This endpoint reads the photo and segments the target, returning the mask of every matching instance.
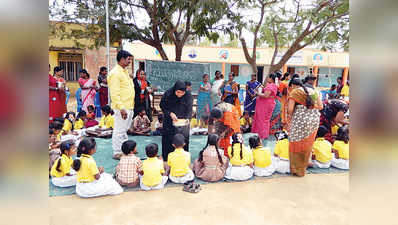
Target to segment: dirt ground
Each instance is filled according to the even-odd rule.
[[[87,225],[94,224],[165,225],[224,224],[250,225],[255,224],[278,225],[331,225],[348,224],[349,190],[349,173],[341,174],[310,174],[303,178],[291,177],[282,177],[235,183],[219,183],[203,185],[201,192],[194,194],[183,192],[181,187],[173,187],[157,191],[138,191],[126,192],[117,196],[108,196],[91,199],[82,199],[76,196],[50,197],[50,224],[65,225],[83,224]]]

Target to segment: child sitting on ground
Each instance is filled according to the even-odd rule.
[[[151,123],[148,117],[147,116],[144,108],[142,108],[141,110],[140,108],[139,114],[134,118],[130,128],[128,131],[128,134],[131,135],[141,135],[150,136],[151,128]]]
[[[86,118],[86,112],[82,110],[83,111],[80,111],[77,115],[75,122],[74,128],[75,130],[79,130],[84,129],[84,125]]]
[[[74,131],[75,117],[75,113],[73,112],[67,112],[65,116],[64,122],[62,130],[62,134],[65,135],[70,134],[77,135],[78,133]]]
[[[136,156],[137,152],[136,145],[136,141],[128,140],[123,143],[121,148],[124,155],[121,158],[119,163],[116,167],[115,176],[116,181],[122,186],[133,187],[137,187],[139,183],[139,174],[142,168],[142,163],[140,159]]]
[[[114,118],[112,114],[112,110],[111,110],[110,106],[106,105],[102,107],[101,106],[101,110],[103,115],[100,120],[99,126],[97,127],[93,130],[90,129],[86,131],[86,134],[89,136],[103,138],[111,138],[114,124]]]
[[[249,112],[245,111],[241,119],[240,120],[240,125],[242,133],[250,133],[251,131],[252,123],[252,119],[249,114]]]
[[[271,176],[275,171],[274,163],[272,161],[271,152],[269,148],[267,147],[263,147],[261,140],[258,135],[256,135],[249,138],[249,143],[251,150],[252,148],[254,163],[254,175],[259,176]]]
[[[191,158],[191,154],[183,149],[185,145],[185,137],[181,134],[176,134],[173,138],[172,144],[175,149],[173,152],[169,153],[167,163],[169,167],[170,165],[170,173],[169,178],[172,182],[177,183],[184,183],[188,181],[194,180],[194,176],[193,172],[190,167]]]
[[[230,159],[229,165],[226,171],[225,178],[235,180],[247,180],[252,177],[254,172],[253,168],[253,164],[254,160],[253,157],[253,153],[247,147],[243,145],[243,138],[241,133],[236,133],[232,135],[232,146],[228,147],[228,155]]]
[[[280,131],[274,134],[277,140],[274,151],[275,160],[274,158],[276,172],[283,174],[288,173],[290,173],[289,149],[289,147],[288,134],[284,131]]]
[[[335,99],[337,96],[337,91],[336,87],[337,88],[336,84],[333,84],[329,90],[327,92],[327,98],[330,99]]]
[[[228,158],[224,155],[224,151],[218,149],[218,145],[219,137],[217,134],[210,134],[206,145],[203,150],[199,153],[199,157],[195,161],[193,165],[193,169],[195,176],[203,180],[208,181],[218,181],[222,179],[225,175],[226,170],[228,166]]]
[[[93,127],[97,125],[98,125],[98,121],[95,120],[96,116],[95,115],[95,107],[93,105],[89,105],[87,108],[88,113],[87,114],[86,118],[85,125],[86,128]]]
[[[142,166],[142,170],[140,178],[140,185],[141,189],[146,191],[163,189],[165,184],[167,183],[168,177],[167,172],[164,167],[164,163],[162,159],[157,157],[158,151],[158,145],[154,143],[145,146],[146,154],[148,158],[144,160]]]
[[[55,121],[51,123],[49,127],[49,172],[57,159],[61,156],[60,145],[61,144],[60,139],[60,135],[62,131],[63,124],[57,121]]]
[[[73,169],[72,171],[71,169],[73,162],[72,155],[76,154],[76,147],[74,141],[70,140],[65,141],[60,144],[61,155],[54,163],[52,167],[50,174],[52,178],[51,181],[54,186],[61,187],[68,187],[76,185],[77,180],[76,179],[76,173]]]
[[[324,126],[320,126],[318,129],[316,139],[313,145],[313,153],[312,157],[313,167],[316,168],[329,168],[331,164],[331,161],[333,157],[332,150],[332,144],[328,141],[324,139],[324,136],[328,133],[328,129]]]
[[[344,125],[338,129],[336,138],[333,144],[332,149],[333,154],[334,152],[334,156],[331,161],[331,165],[334,167],[341,169],[349,169],[349,129],[348,125]]]
[[[94,197],[106,195],[114,195],[121,194],[123,191],[122,187],[113,179],[111,175],[105,172],[103,167],[97,167],[96,163],[92,156],[96,151],[96,143],[94,138],[84,138],[79,144],[77,151],[77,159],[74,160],[72,167],[77,173],[76,194],[81,197]]]
[[[191,125],[191,129],[190,131],[191,135],[207,135],[208,133],[208,128],[209,116],[207,115],[202,115],[201,119],[198,121],[195,119],[193,117],[191,121],[194,120]],[[192,124],[196,125],[192,128]]]
[[[191,130],[195,128],[198,128],[199,126],[199,122],[196,117],[197,117],[196,113],[193,113],[192,117],[190,121],[190,126]]]
[[[158,117],[158,121],[156,121],[155,126],[155,131],[151,134],[154,136],[161,136],[163,133],[162,134],[163,130],[163,114],[159,114]]]

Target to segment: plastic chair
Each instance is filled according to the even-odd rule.
[[[101,113],[100,98],[99,92],[96,92],[96,93],[95,97],[94,102],[96,113],[96,117],[100,117],[102,116]]]
[[[75,94],[75,96],[77,104],[77,112],[80,112],[82,108],[82,100],[80,99],[81,93],[81,88],[78,88]]]

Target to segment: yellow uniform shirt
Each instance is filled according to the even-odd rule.
[[[84,121],[83,120],[79,118],[75,123],[74,127],[75,129],[76,130],[84,128]]]
[[[265,168],[271,165],[271,153],[269,148],[267,147],[260,146],[256,148],[253,151],[254,165],[259,168]]]
[[[80,158],[81,164],[80,168],[77,172],[77,182],[83,182],[87,183],[91,182],[95,180],[95,177],[93,177],[97,174],[99,174],[99,171],[95,161],[90,155],[82,154]]]
[[[123,109],[130,110],[134,108],[134,100],[135,94],[133,81],[128,74],[127,69],[123,69],[118,63],[110,72],[107,78],[108,85],[110,93],[111,103],[111,108],[114,109],[119,110]]]
[[[346,159],[348,160],[349,158],[349,143],[346,143],[343,141],[336,140],[333,145],[332,148],[337,150],[339,155],[339,158]]]
[[[173,151],[174,152],[169,153],[168,158],[167,164],[169,165],[171,169],[170,171],[170,175],[176,177],[180,177],[185,175],[188,173],[191,157],[190,153],[183,150],[185,149],[181,148],[178,148]]]
[[[275,154],[279,156],[281,158],[289,160],[289,142],[287,138],[282,140],[277,141],[275,146],[274,153]]]
[[[163,161],[157,158],[158,157],[153,157],[145,160],[142,165],[142,169],[144,173],[143,178],[143,184],[150,187],[160,184],[161,180],[162,180],[162,176],[161,174],[165,172],[163,164]]]
[[[316,160],[322,163],[324,163],[328,162],[333,158],[333,154],[331,150],[332,146],[332,144],[323,138],[317,138],[314,143],[313,146],[314,153],[315,157]]]
[[[57,159],[54,163],[51,169],[50,173],[52,177],[63,177],[67,174],[70,173],[70,170],[73,163],[73,159],[65,154],[62,154],[61,158]],[[61,159],[61,164],[59,168],[60,171],[57,171],[56,167],[57,167],[59,159],[60,161]]]
[[[247,124],[245,123],[247,123],[245,118],[243,116],[240,120],[240,125],[243,126]],[[248,120],[248,124],[251,126],[252,125],[252,121],[250,117]]]
[[[196,118],[192,118],[190,122],[190,124],[191,128],[195,128],[198,127],[199,123],[198,125],[198,122]]]
[[[114,117],[110,114],[109,113],[106,117],[105,115],[101,117],[99,125],[100,128],[107,128],[105,129],[113,128],[114,126]]]
[[[341,90],[340,94],[343,96],[344,96],[348,97],[349,95],[349,86],[348,85],[344,85],[344,86]]]
[[[241,160],[240,155],[240,151],[241,151],[239,142],[233,145],[234,149],[234,154],[232,158],[232,150],[231,145],[228,149],[228,154],[230,159],[230,163],[235,166],[247,165],[251,163],[253,163],[254,159],[253,158],[253,154],[246,146],[242,145],[243,149],[242,156],[243,156]]]
[[[65,131],[71,131],[72,129],[72,124],[67,118],[66,120],[65,118],[64,123],[62,130]]]

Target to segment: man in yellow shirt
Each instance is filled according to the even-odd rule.
[[[111,106],[114,111],[114,127],[112,136],[113,158],[118,160],[122,155],[121,146],[124,141],[128,140],[127,131],[131,125],[132,121],[134,106],[134,100],[135,94],[133,81],[130,77],[126,68],[132,61],[132,56],[128,51],[120,50],[117,55],[117,65],[111,70],[107,79],[110,94]]]

